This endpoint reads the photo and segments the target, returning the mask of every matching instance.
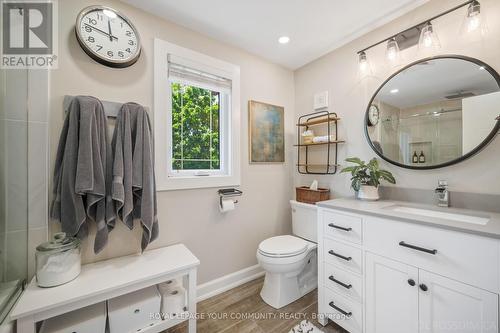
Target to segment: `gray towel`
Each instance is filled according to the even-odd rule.
[[[112,197],[115,203],[115,214],[129,229],[133,228],[134,220],[138,220],[142,223],[143,233],[141,247],[143,252],[150,242],[154,241],[158,236],[159,231],[158,227],[156,193],[154,166],[154,151],[153,136],[148,115],[142,106],[134,103],[127,103],[122,106],[118,114],[112,142],[113,156],[113,168]]]
[[[97,231],[94,246],[94,252],[99,253],[107,243],[108,233],[114,226],[115,216],[111,196],[111,149],[107,135],[106,116],[101,103],[98,99],[88,96],[77,96],[72,100],[67,113],[59,142],[54,171],[53,200],[51,207],[51,217],[61,223],[63,231],[72,236],[77,236],[82,239],[88,235],[89,227],[88,223],[92,222],[96,224]]]

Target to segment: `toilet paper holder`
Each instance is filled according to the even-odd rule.
[[[243,193],[242,191],[235,188],[226,188],[224,189],[220,189],[218,190],[219,198],[219,203],[221,207],[222,205],[222,200],[226,198],[233,197],[238,197],[242,195]],[[238,203],[238,200],[234,200],[234,203]]]

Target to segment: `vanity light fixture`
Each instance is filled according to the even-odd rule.
[[[482,34],[482,33],[486,32],[486,24],[484,18],[481,14],[481,4],[476,0],[469,4],[465,18],[462,27],[462,34],[467,34],[472,33],[478,31]]]
[[[421,31],[420,37],[419,40],[419,49],[430,49],[432,48],[437,49],[441,47],[439,40],[435,32],[431,22],[427,22]]]
[[[389,40],[387,44],[386,55],[387,60],[393,63],[397,62],[399,59],[400,51],[399,46],[395,38],[393,38]]]
[[[394,89],[390,90],[391,95],[392,94],[395,94],[399,92],[399,89],[395,88],[397,89]]]
[[[466,32],[472,32],[481,29],[481,33],[485,31],[485,23],[481,13],[481,6],[478,0],[469,0],[448,10],[434,16],[407,29],[397,33],[365,48],[357,52],[359,59],[360,70],[368,69],[369,65],[367,60],[366,51],[387,41],[386,60],[393,62],[397,60],[399,56],[403,41],[407,41],[407,35],[421,36],[418,40],[419,49],[440,48],[440,43],[434,28],[432,22],[441,17],[464,7],[468,6],[465,20]],[[405,48],[416,44],[411,44]]]
[[[365,52],[361,52],[360,54],[359,52],[359,71],[360,77],[364,77],[370,74],[371,74],[371,70],[369,62],[367,56]]]

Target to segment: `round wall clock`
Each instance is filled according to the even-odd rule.
[[[141,52],[141,45],[139,35],[137,30],[129,19],[119,12],[111,8],[102,6],[90,6],[82,10],[77,17],[75,28],[76,37],[81,47],[91,58],[104,65],[112,67],[121,68],[130,66],[138,60]]]
[[[377,125],[380,116],[378,107],[376,105],[372,104],[369,109],[368,116],[368,124],[369,126],[373,126]]]

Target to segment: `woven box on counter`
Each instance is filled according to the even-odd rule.
[[[330,199],[330,191],[329,189],[319,188],[317,190],[313,190],[306,186],[301,186],[303,187],[297,187],[296,190],[296,199],[297,201],[311,204],[315,204],[316,202],[328,200]]]

